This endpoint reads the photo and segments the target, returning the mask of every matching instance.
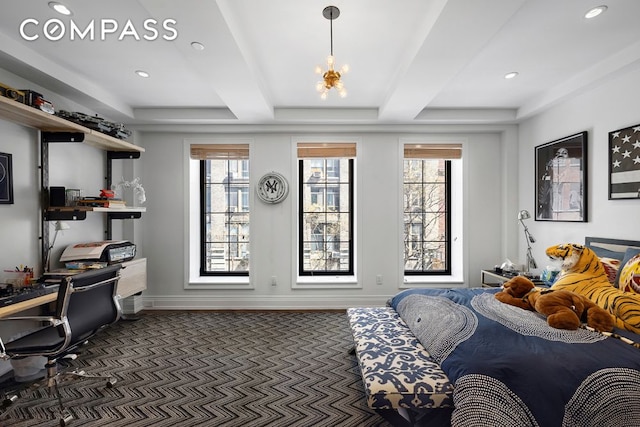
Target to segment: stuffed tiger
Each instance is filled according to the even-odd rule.
[[[640,334],[640,294],[624,292],[610,284],[607,274],[597,255],[590,248],[577,244],[561,244],[547,248],[546,253],[551,259],[562,260],[562,270],[551,289],[563,289],[575,292],[586,297],[615,316],[616,327],[628,330]]]

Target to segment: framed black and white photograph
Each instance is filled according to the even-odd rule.
[[[0,153],[0,204],[13,204],[13,192],[12,169],[12,155],[5,153]]]
[[[556,140],[535,147],[535,193],[536,213],[535,220],[544,221],[587,222],[587,131],[579,133]]]
[[[636,199],[640,198],[640,124],[614,131],[609,133],[609,200],[618,199]]]

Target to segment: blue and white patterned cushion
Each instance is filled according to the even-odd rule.
[[[373,307],[371,308],[349,308],[347,312],[354,339],[356,351],[369,407],[375,409],[422,408],[453,407],[453,386],[445,374],[415,337],[404,322],[391,307]]]

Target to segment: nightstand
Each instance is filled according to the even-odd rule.
[[[507,274],[503,273],[499,273],[492,269],[490,270],[481,270],[481,283],[482,287],[500,287],[505,282],[509,280],[514,277],[514,274],[509,273]],[[541,280],[537,277],[533,277],[535,278],[530,278],[536,287],[546,287],[547,285]]]

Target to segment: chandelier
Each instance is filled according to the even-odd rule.
[[[343,65],[339,72],[334,69],[335,63],[335,59],[333,55],[333,20],[338,18],[340,14],[340,10],[335,6],[327,6],[323,11],[323,16],[330,21],[330,33],[331,47],[330,54],[327,58],[327,70],[325,71],[319,66],[316,67],[316,73],[322,75],[323,80],[319,81],[315,87],[320,94],[321,99],[326,99],[331,88],[335,88],[341,97],[346,97],[347,93],[341,80],[341,76],[349,70],[348,65]]]

